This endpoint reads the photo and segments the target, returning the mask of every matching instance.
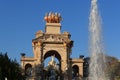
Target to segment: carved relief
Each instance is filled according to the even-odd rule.
[[[67,42],[71,41],[67,38],[61,36],[53,35],[48,35],[50,36],[46,36],[45,39],[44,37],[45,41],[49,41],[62,42]]]

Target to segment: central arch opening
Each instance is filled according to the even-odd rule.
[[[44,65],[45,63],[44,69],[46,74],[45,75],[45,79],[50,80],[59,80],[61,72],[61,58],[60,54],[56,51],[55,50],[51,50],[47,52],[46,52],[44,56]]]

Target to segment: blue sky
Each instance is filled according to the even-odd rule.
[[[32,39],[36,38],[35,37],[35,33],[39,30],[43,30],[44,31],[45,26],[45,22],[43,19],[46,12],[60,12],[63,19],[64,20],[60,23],[62,24],[62,28],[61,32],[67,31],[71,33],[71,38],[74,42],[74,45],[72,49],[72,53],[71,57],[76,58],[80,55],[85,55],[86,58],[89,55],[88,50],[88,44],[89,40],[88,39],[89,35],[88,28],[89,24],[90,4],[90,0],[0,0],[0,52],[4,52],[2,53],[8,52],[9,57],[13,59],[16,58],[19,63],[20,61],[20,53],[26,53],[26,56],[33,56],[32,45]],[[101,15],[102,19],[102,25],[104,41],[104,45],[106,54],[116,57],[120,59],[120,11],[120,0],[98,0],[99,11]]]

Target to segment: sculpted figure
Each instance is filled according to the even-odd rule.
[[[51,60],[48,64],[48,66],[51,65],[55,67],[56,63],[54,59],[55,59],[55,58],[54,54],[52,57],[51,55]]]
[[[55,16],[55,23],[58,23],[59,21],[58,13],[56,13]]]
[[[48,24],[48,14],[47,12],[44,18],[44,19]]]
[[[48,23],[60,23],[60,22],[62,19],[61,15],[58,13],[54,13],[50,12],[49,14],[47,13],[44,18],[44,20]]]
[[[51,15],[51,23],[54,23],[55,19],[54,18],[55,16],[53,12]]]
[[[50,11],[48,18],[48,23],[51,23],[51,13]]]

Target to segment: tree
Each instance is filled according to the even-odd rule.
[[[120,62],[117,58],[110,56],[106,56],[106,64],[107,68],[105,72],[106,72],[106,73],[110,79],[111,80],[120,80]],[[90,59],[91,58],[87,57],[85,59],[84,57],[83,70],[83,77],[86,78],[89,76],[89,63]]]
[[[8,80],[24,80],[24,77],[21,73],[21,69],[19,65],[16,60],[13,60],[9,59],[8,55],[7,54],[7,53],[4,54],[0,53],[0,80],[4,80],[6,76]]]
[[[89,69],[90,57],[86,57],[85,59],[84,57],[83,69],[83,77],[86,78],[89,76]]]
[[[110,80],[120,80],[120,63],[117,58],[109,56],[106,57],[107,63],[107,71],[106,71],[110,78]]]

